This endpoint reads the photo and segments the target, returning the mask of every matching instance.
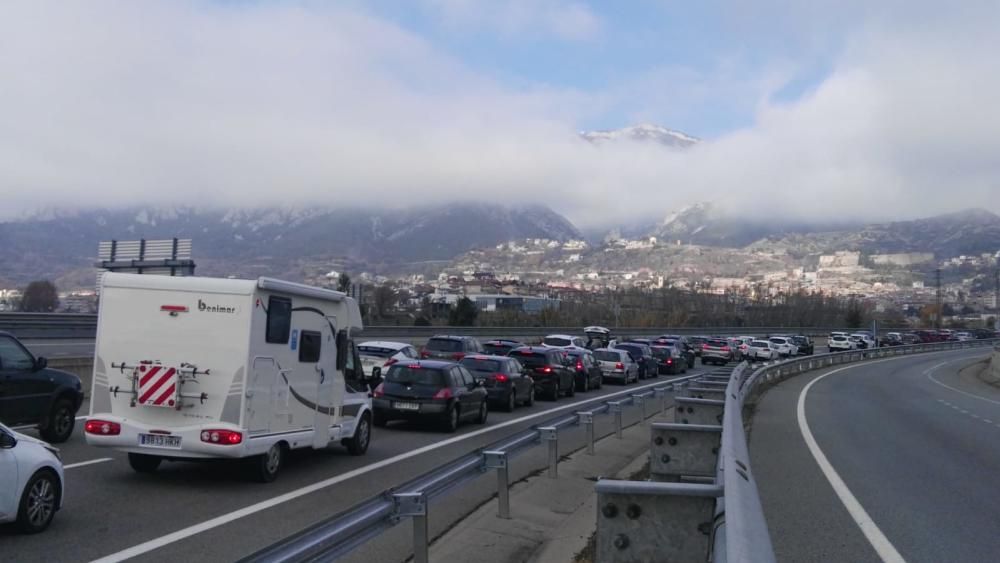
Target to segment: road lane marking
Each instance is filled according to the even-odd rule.
[[[997,405],[1000,405],[1000,401],[989,399],[951,386],[944,383],[933,377],[932,372],[938,368],[946,364],[967,359],[969,358],[958,358],[960,359],[942,362],[926,370],[924,374],[929,380],[940,386],[961,394]]]
[[[829,461],[814,438],[807,421],[805,411],[805,401],[808,393],[814,384],[830,375],[859,366],[854,365],[837,369],[821,375],[806,385],[799,395],[797,406],[797,419],[800,430],[807,447],[835,492],[879,557],[886,563],[906,563],[903,558],[890,541],[879,528],[847,486]],[[900,358],[890,358],[861,365],[869,365]]]
[[[572,408],[599,400],[605,400],[668,384],[671,380],[662,380],[656,382],[552,408],[447,439],[367,465],[277,496],[216,517],[97,559],[91,563],[113,563],[138,556],[273,507],[371,472],[438,449],[503,428]],[[691,375],[704,375],[712,371],[692,373]]]
[[[76,463],[64,466],[63,469],[72,469],[86,466],[104,462],[110,461],[114,458],[98,458],[92,460]]]

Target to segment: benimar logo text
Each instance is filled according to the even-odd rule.
[[[236,307],[216,305],[208,305],[200,299],[198,301],[198,309],[199,311],[215,313],[227,313],[234,314],[238,312]]]

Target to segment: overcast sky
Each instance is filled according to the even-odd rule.
[[[40,208],[151,205],[239,206],[400,205],[446,202],[459,198],[547,203],[583,227],[663,217],[683,205],[708,200],[735,209],[827,220],[905,218],[976,206],[1000,210],[1000,2],[968,0],[953,4],[927,1],[785,0],[582,2],[571,0],[424,0],[316,2],[240,1],[53,2],[33,1],[0,3],[0,218],[11,219]],[[628,143],[595,147],[576,137],[579,130],[619,127],[638,122],[654,122],[705,139],[701,145],[683,153]]]

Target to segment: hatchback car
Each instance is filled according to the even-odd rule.
[[[749,345],[748,354],[750,361],[768,361],[778,359],[779,355],[779,351],[776,345],[767,340],[754,340]]]
[[[494,339],[482,343],[483,353],[492,355],[505,356],[513,349],[525,346],[523,342],[513,340],[501,339]]]
[[[677,346],[686,362],[688,369],[694,368],[696,355],[695,349],[689,344],[687,337],[672,335],[659,336],[654,342],[657,346]]]
[[[506,356],[486,355],[467,355],[460,363],[470,371],[475,378],[483,380],[490,402],[501,407],[508,412],[514,411],[516,404],[533,405],[535,396],[534,387],[534,382],[531,376],[525,373],[523,368],[517,360]]]
[[[387,341],[369,341],[359,344],[357,348],[365,376],[377,378],[395,362],[418,359],[419,355],[415,347],[407,343]]]
[[[792,342],[791,338],[782,336],[774,336],[767,339],[773,344],[777,345],[778,352],[781,357],[789,357],[798,355],[798,347]]]
[[[649,377],[656,377],[659,373],[657,360],[653,355],[649,345],[632,341],[620,343],[613,346],[614,349],[622,349],[629,352],[638,365],[639,379],[645,379]]]
[[[544,337],[541,345],[544,347],[571,349],[586,349],[586,340],[582,337],[559,334],[553,334]]]
[[[42,357],[35,357],[12,335],[0,331],[0,412],[0,422],[11,426],[22,425],[37,425],[43,438],[49,442],[58,443],[68,440],[74,429],[76,416],[84,397],[80,378],[73,374],[47,367],[47,360]]]
[[[420,356],[423,359],[432,359],[458,361],[468,354],[482,353],[482,347],[478,340],[472,337],[466,336],[458,336],[438,335],[430,338],[425,346],[421,349]]]
[[[718,364],[725,365],[734,359],[733,349],[727,340],[719,339],[709,339],[702,344],[701,361],[703,365],[712,364]]]
[[[573,369],[574,367],[576,387],[579,391],[586,392],[592,389],[598,389],[602,388],[603,376],[600,366],[594,356],[592,351],[588,350],[571,350],[566,353]]]
[[[384,426],[391,420],[397,419],[414,420],[428,420],[439,423],[449,432],[454,432],[462,420],[470,420],[482,424],[486,424],[488,413],[488,394],[482,382],[477,381],[466,368],[456,363],[429,360],[424,361],[396,363],[389,368],[382,381],[373,392],[374,423],[378,426]]]
[[[658,374],[676,375],[686,371],[687,364],[679,347],[673,346],[654,346],[650,347],[653,355],[657,360],[658,364]]]
[[[803,335],[793,335],[791,338],[792,342],[798,347],[798,355],[814,355],[814,345],[810,337]]]
[[[833,335],[828,340],[828,347],[830,352],[852,350],[856,348],[855,344],[847,335]]]
[[[16,432],[0,423],[0,473],[3,477],[0,481],[0,523],[14,522],[24,533],[39,533],[50,525],[56,512],[61,508],[64,495],[64,480],[63,467],[57,449],[44,442]]]
[[[524,368],[534,381],[536,395],[542,395],[553,401],[557,401],[562,393],[571,398],[575,393],[575,374],[569,367],[567,357],[562,349],[541,347],[525,346],[511,351],[509,357],[516,359]]]
[[[600,365],[604,379],[613,379],[620,382],[624,385],[634,381],[638,381],[638,366],[632,358],[628,351],[615,348],[609,349],[598,349],[594,351],[594,356]]]

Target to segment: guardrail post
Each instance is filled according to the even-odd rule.
[[[406,517],[411,517],[413,521],[413,546],[414,554],[413,559],[414,563],[429,563],[429,542],[427,508],[427,500],[424,493],[398,493],[393,495],[397,516]]]
[[[622,407],[621,403],[616,401],[617,402],[609,402],[610,411],[613,412],[615,424],[615,434],[617,439],[623,439],[622,414]]]
[[[504,519],[510,519],[509,485],[508,460],[506,452],[502,451],[483,451],[486,469],[497,469],[498,509],[498,517]]]
[[[593,414],[590,412],[577,412],[580,422],[580,423],[584,425],[587,445],[586,448],[586,453],[589,455],[594,455],[595,451],[595,447]]]
[[[645,425],[647,417],[645,401],[645,397],[641,394],[633,394],[632,397],[635,403],[640,407],[641,411],[641,417],[639,423],[641,425]]]
[[[717,471],[719,449],[721,444],[722,426],[714,425],[700,425],[668,423],[653,423],[651,429],[650,476],[653,481],[677,481],[684,477],[714,478]]]
[[[548,451],[549,463],[548,478],[555,479],[558,475],[558,429],[555,427],[540,427],[539,431],[542,440],[548,442]]]

